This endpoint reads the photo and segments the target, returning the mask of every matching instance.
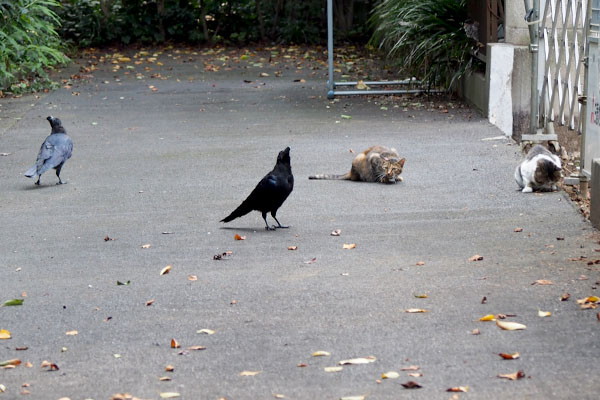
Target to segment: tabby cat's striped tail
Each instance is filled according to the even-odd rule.
[[[347,173],[343,175],[327,174],[318,174],[309,176],[309,179],[326,180],[351,180],[351,176],[350,172]]]

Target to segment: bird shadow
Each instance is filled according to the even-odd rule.
[[[32,185],[23,186],[21,190],[28,191],[37,190],[41,190],[49,188],[56,186],[56,185],[47,184],[43,184],[39,185],[31,184]]]
[[[258,233],[263,232],[273,232],[265,229],[265,227],[259,228],[250,228],[248,227],[242,228],[230,226],[223,226],[218,229],[227,230],[232,230],[244,232]],[[278,230],[280,229],[275,229]]]

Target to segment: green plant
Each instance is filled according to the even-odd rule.
[[[463,26],[468,19],[466,0],[382,0],[375,7],[371,21],[374,27],[374,33],[371,39],[371,44],[377,45],[387,53],[388,57],[398,65],[402,72],[418,77],[431,85],[449,88],[454,81],[470,69],[473,63],[473,58],[470,53],[476,42],[467,36]]]
[[[27,91],[36,91],[52,85],[46,70],[70,60],[61,52],[62,42],[55,29],[60,23],[58,17],[52,9],[60,4],[55,0],[0,0],[0,91],[10,91],[16,93],[21,93]]]

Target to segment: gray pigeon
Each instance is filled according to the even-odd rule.
[[[71,139],[67,134],[60,120],[52,116],[48,116],[47,119],[51,126],[51,134],[46,138],[41,147],[36,162],[25,174],[26,177],[33,177],[38,176],[38,180],[34,184],[40,185],[41,175],[49,169],[54,168],[59,181],[57,184],[63,184],[60,175],[61,170],[66,161],[70,158],[73,148],[73,143]]]

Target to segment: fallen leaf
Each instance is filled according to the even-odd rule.
[[[41,364],[41,368],[45,368],[48,367],[49,369],[49,371],[54,371],[59,370],[59,367],[57,365],[46,360],[43,360]]]
[[[428,312],[427,310],[418,308],[412,308],[404,310],[405,313],[424,313]]]
[[[522,330],[526,329],[526,326],[522,324],[514,322],[496,320],[496,325],[500,328],[504,330]]]
[[[345,396],[340,398],[340,400],[365,400],[366,396],[360,395],[358,396]]]
[[[244,370],[238,375],[243,376],[254,376],[259,374],[263,371],[252,371]]]
[[[123,282],[117,281],[117,285],[130,285],[130,280],[126,281],[128,282]]]
[[[403,367],[402,366],[401,371],[416,371],[420,369],[420,367],[416,365],[409,365],[411,366]]]
[[[556,240],[559,241],[563,241],[566,239],[563,237],[557,237]]]
[[[307,367],[307,364],[305,363],[300,363],[296,365],[298,366],[297,367],[303,368]]]
[[[511,374],[501,374],[497,376],[500,378],[502,378],[510,380],[517,380],[522,378],[526,376],[525,375],[524,372],[521,370]]]
[[[141,248],[146,249],[150,248],[152,246],[149,244],[145,244],[141,246]]]
[[[197,281],[198,279],[196,275],[190,275],[188,278],[189,281]]]
[[[581,304],[580,307],[582,309],[596,309],[598,306],[598,304],[594,303],[583,303],[585,304]]]
[[[495,315],[491,314],[489,314],[482,317],[478,320],[481,321],[496,321],[496,319]]]
[[[11,306],[19,306],[23,304],[24,300],[25,299],[15,299],[7,301],[0,305],[0,307]]]
[[[538,316],[541,317],[547,317],[552,315],[552,313],[548,311],[544,311],[538,310]]]
[[[195,345],[193,346],[187,347],[187,350],[191,350],[198,351],[204,350],[207,348],[204,346],[199,345]]]
[[[470,333],[473,335],[478,335],[480,334],[480,330],[479,329],[475,329]]]
[[[151,300],[146,301],[145,305],[148,306],[152,305],[154,303],[155,299],[151,299]]]
[[[230,305],[234,305],[238,304],[238,301],[234,299],[230,301]]]
[[[344,360],[339,361],[338,364],[341,365],[356,365],[372,363],[372,362],[376,361],[376,357],[372,356],[368,356],[366,357],[356,358]]]
[[[269,77],[269,74],[264,72],[262,72],[258,75],[261,77]]]
[[[419,377],[423,376],[423,374],[418,372],[414,372],[406,374],[411,377]]]
[[[498,355],[504,359],[507,360],[516,359],[520,357],[520,353],[516,352],[512,354],[506,353],[499,353]]]
[[[171,348],[179,348],[181,347],[179,343],[178,343],[176,339],[172,338],[170,344]]]
[[[235,240],[245,240],[246,238],[246,236],[240,236],[239,234],[235,234],[234,237]]]
[[[16,347],[15,350],[18,351],[24,351],[28,350],[28,346],[24,346],[22,347]]]
[[[570,296],[570,294],[569,293],[565,293],[561,296],[560,300],[562,301],[566,301],[569,300]]]
[[[32,368],[33,366],[33,364],[32,363],[28,361],[28,362],[25,363],[25,367],[28,368]]]
[[[589,296],[589,297],[582,299],[577,300],[577,304],[594,303],[598,303],[600,300],[600,298],[596,296]]]
[[[329,352],[321,350],[317,351],[312,354],[313,357],[326,356],[330,356],[331,354]]]
[[[160,276],[167,274],[171,271],[172,267],[171,265],[167,265],[167,266],[163,268],[160,272]]]
[[[470,389],[469,388],[468,386],[459,386],[457,387],[453,387],[446,390],[448,392],[466,392]]]
[[[297,250],[297,246],[288,246],[288,248],[286,249],[291,250]]]
[[[385,373],[382,373],[382,379],[396,379],[400,377],[400,374],[397,372],[393,371],[389,371]]]
[[[487,300],[487,298],[488,297],[484,296],[481,301],[481,304],[485,304]]]
[[[415,264],[418,266],[422,266],[426,264],[422,261],[419,261]]]
[[[172,379],[171,377],[165,376],[163,377],[159,377],[159,379],[158,377],[159,381],[171,381]]]
[[[414,294],[414,297],[417,298],[428,298],[428,295],[426,294]]]
[[[356,248],[356,244],[354,243],[350,244],[343,244],[343,249],[352,249]]]
[[[65,334],[68,336],[73,336],[78,335],[78,331],[76,330],[70,330],[72,331],[67,331]]]
[[[359,80],[356,85],[356,89],[361,90],[365,90],[369,89],[369,86],[365,84],[363,80]]]
[[[343,119],[352,119],[352,116],[348,115],[346,115],[342,114],[341,117]]]
[[[312,264],[316,262],[317,260],[317,258],[315,257],[309,260],[305,261],[304,260],[304,264]]]
[[[168,372],[173,372],[174,370],[174,366],[170,365],[168,365],[165,367],[165,371]]]
[[[0,363],[0,367],[3,367],[8,365],[17,366],[21,364],[21,360],[17,359],[10,359],[12,360],[1,361]]]
[[[4,385],[0,384],[0,393],[4,393],[6,391],[6,387]]]
[[[196,331],[196,333],[200,334],[204,334],[211,335],[215,333],[215,331],[210,329],[201,329]]]
[[[514,232],[522,232],[523,230],[523,228],[518,227],[514,229]]]
[[[180,396],[181,395],[177,392],[163,392],[159,394],[161,398],[166,399],[179,398]]]
[[[123,56],[124,57],[119,57],[116,59],[120,62],[125,62],[123,63],[130,62],[131,62],[131,59],[129,57]]]
[[[483,256],[481,256],[477,254],[475,255],[474,255],[467,260],[472,262],[475,261],[479,261],[483,260]]]
[[[333,231],[329,234],[332,236],[340,236],[341,234],[341,230],[339,229],[337,229]]]
[[[350,153],[354,154],[355,153],[354,149],[350,148],[349,151]]]
[[[537,280],[530,285],[553,285],[553,282],[543,279],[539,279],[541,280]]]
[[[405,388],[408,389],[416,389],[421,388],[423,387],[416,382],[412,381],[409,381],[405,383],[400,384]]]
[[[107,235],[106,237],[105,235],[104,241],[113,241],[116,239],[112,238],[111,238]]]
[[[285,398],[285,395],[281,394],[273,394],[274,398],[278,399],[282,399]]]
[[[8,330],[2,329],[0,329],[0,339],[11,339],[11,334]]]
[[[343,367],[341,366],[332,366],[328,367],[324,367],[324,371],[327,372],[338,372],[343,370]]]
[[[600,320],[600,311],[598,314],[597,312],[597,318],[599,322]]]

